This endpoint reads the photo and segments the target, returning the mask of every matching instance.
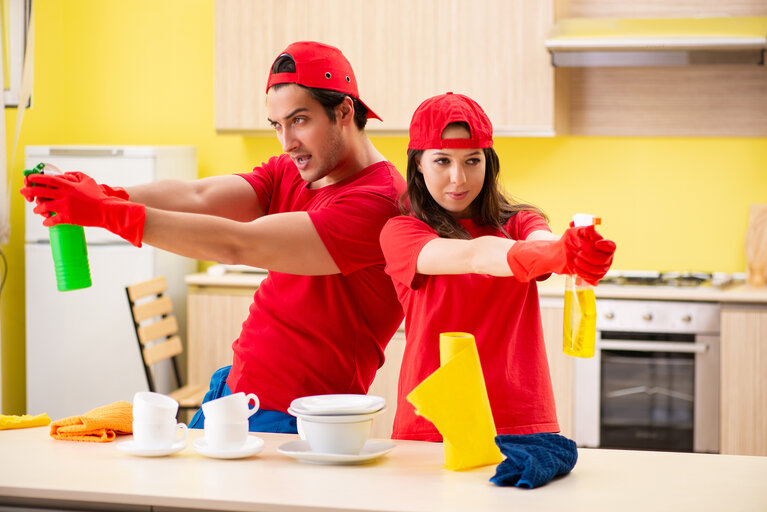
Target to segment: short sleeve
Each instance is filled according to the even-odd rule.
[[[381,232],[380,243],[386,263],[385,271],[393,280],[402,284],[409,288],[414,289],[418,287],[416,270],[418,257],[422,249],[430,241],[439,237],[436,232],[425,223],[412,217],[400,216],[388,221]]]
[[[532,211],[525,210],[519,212],[510,218],[506,225],[506,229],[513,240],[525,240],[532,232],[541,230],[551,232],[550,228],[543,217],[539,214]]]
[[[279,157],[272,157],[265,163],[260,166],[256,167],[249,173],[237,173],[237,175],[243,177],[253,188],[257,195],[261,207],[264,212],[269,212],[269,208],[271,201],[273,192],[275,191],[275,184],[279,182],[277,175],[277,169],[280,168],[278,161]]]
[[[368,266],[383,263],[383,257],[379,243],[379,235],[382,228],[387,221],[399,213],[395,200],[382,194],[360,190],[351,190],[333,199],[331,204],[319,209],[308,212],[316,230],[340,271],[345,275]]]

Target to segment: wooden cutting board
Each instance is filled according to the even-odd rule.
[[[745,247],[747,267],[747,281],[749,285],[757,287],[763,287],[767,281],[767,204],[753,204],[750,208],[749,222],[746,236]]]

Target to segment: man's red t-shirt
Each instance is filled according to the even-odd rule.
[[[271,271],[258,289],[239,338],[233,343],[234,359],[227,383],[232,392],[257,393],[263,409],[285,412],[293,399],[303,396],[333,393],[365,393],[384,359],[384,349],[401,322],[403,314],[391,281],[384,271],[384,262],[378,239],[380,231],[388,219],[398,214],[398,200],[405,189],[405,181],[390,162],[381,162],[371,165],[340,182],[317,189],[310,189],[288,156],[280,155],[242,176],[252,185],[265,214],[307,211],[314,226],[341,273],[322,276],[302,276]]]
[[[414,407],[405,399],[409,393],[440,366],[439,334],[443,332],[469,332],[475,337],[496,427],[499,434],[524,434],[559,431],[542,329],[536,281],[524,283],[512,277],[498,277],[476,274],[448,275],[423,275],[416,272],[417,258],[425,244],[439,236],[425,223],[413,217],[400,216],[388,221],[381,233],[381,244],[386,260],[386,271],[392,278],[405,312],[406,345],[399,381],[397,408],[392,438],[434,441],[442,441],[441,436],[432,423],[415,413]],[[504,227],[512,239],[523,240],[535,230],[550,230],[543,218],[532,212],[525,211],[515,214]],[[473,238],[481,236],[503,236],[500,230],[478,225],[469,220],[459,220]]]

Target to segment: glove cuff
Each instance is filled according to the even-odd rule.
[[[514,276],[520,281],[525,282],[542,275],[550,273],[569,273],[564,244],[560,241],[518,241],[507,251],[507,263]]]
[[[129,194],[124,188],[120,187],[111,187],[102,183],[99,187],[107,196],[121,199],[125,200],[129,200]]]
[[[110,197],[104,201],[105,205],[109,208],[110,212],[106,219],[105,228],[121,237],[136,247],[142,247],[142,242],[146,213],[146,209],[145,205],[128,201],[114,197]]]

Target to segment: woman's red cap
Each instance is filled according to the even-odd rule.
[[[456,148],[488,148],[493,146],[492,131],[492,125],[488,117],[481,107],[472,99],[464,95],[449,92],[444,94],[432,97],[422,102],[415,111],[410,124],[409,133],[410,138],[408,149],[424,150],[429,149]],[[443,139],[442,134],[448,125],[456,122],[464,122],[468,124],[471,138],[467,139]]]

